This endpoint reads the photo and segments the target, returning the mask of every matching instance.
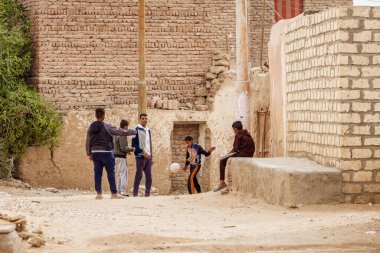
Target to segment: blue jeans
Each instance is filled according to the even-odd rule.
[[[102,181],[103,167],[105,167],[110,188],[112,194],[116,194],[117,193],[115,177],[115,161],[114,156],[112,152],[103,152],[101,153],[93,153],[92,155],[94,166],[94,171],[95,189],[98,194],[102,194]]]

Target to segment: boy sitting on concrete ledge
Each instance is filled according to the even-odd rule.
[[[233,131],[235,135],[234,143],[233,144],[233,149],[229,153],[224,156],[220,158],[220,167],[219,165],[220,173],[220,182],[218,186],[214,188],[214,192],[219,191],[227,187],[225,180],[225,172],[228,159],[232,157],[253,157],[255,150],[255,144],[249,132],[245,129],[243,129],[242,121],[235,121],[232,125]]]

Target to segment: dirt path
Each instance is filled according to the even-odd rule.
[[[39,249],[28,249],[27,252],[50,253],[87,253],[98,252],[105,253],[136,252],[380,252],[380,206],[339,205],[323,206],[310,206],[293,209],[269,205],[235,194],[223,196],[215,193],[208,193],[192,196],[163,196],[148,198],[130,198],[123,200],[114,200],[106,199],[99,201],[93,200],[94,196],[77,191],[64,191],[56,194],[35,190],[18,190],[6,187],[0,187],[0,213],[27,215],[29,231],[41,227],[47,240],[47,245]]]

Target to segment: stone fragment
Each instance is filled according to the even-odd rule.
[[[155,108],[160,109],[162,109],[163,105],[163,100],[159,99],[158,99],[155,105]]]
[[[206,88],[209,88],[207,89],[211,88],[211,82],[212,81],[208,80],[206,82]]]
[[[163,109],[167,110],[168,108],[168,100],[166,99],[163,100],[162,109]]]
[[[195,108],[197,111],[207,111],[208,110],[208,106],[206,105],[196,105]]]
[[[217,75],[209,72],[208,73],[207,72],[205,76],[206,80],[211,80],[217,78]]]
[[[42,247],[45,243],[45,240],[41,237],[37,235],[36,235],[32,237],[28,240],[28,242],[31,246],[32,247],[38,248]]]
[[[214,64],[216,66],[221,66],[228,67],[230,66],[230,62],[227,60],[217,60],[219,61],[215,61]]]
[[[206,103],[206,98],[204,97],[198,97],[197,99],[196,97],[195,104],[196,105],[205,105]]]
[[[55,188],[49,187],[50,188],[45,188],[45,191],[53,193],[58,193],[59,191],[59,190]]]
[[[196,89],[195,92],[195,96],[200,97],[202,97],[207,96],[208,92],[207,88],[205,87],[200,87]]]
[[[225,71],[226,69],[227,71],[227,68],[223,66],[214,66],[210,68],[210,72],[217,75],[218,74]]]
[[[188,102],[187,104],[186,102],[186,107],[190,109],[190,110],[193,109],[193,105],[192,104]]]

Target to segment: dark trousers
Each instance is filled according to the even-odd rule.
[[[237,154],[233,154],[235,155],[227,156],[225,157],[220,160],[220,164],[219,168],[220,172],[220,180],[225,180],[225,172],[227,164],[228,159],[229,159],[233,157],[238,157],[238,155]]]
[[[198,182],[197,178],[197,174],[199,171],[201,167],[200,165],[190,165],[190,174],[188,178],[188,190],[190,194],[202,193],[201,192],[201,187],[199,183]],[[195,191],[196,189],[196,193]]]
[[[92,155],[94,166],[94,173],[95,189],[98,194],[102,194],[102,181],[103,167],[105,167],[110,188],[112,194],[116,194],[117,193],[115,177],[115,160],[112,152],[103,152],[99,153],[93,153]]]
[[[145,186],[145,196],[148,197],[150,196],[150,192],[152,183],[152,159],[140,158],[136,158],[136,173],[134,181],[133,194],[134,197],[138,196],[139,190],[139,186],[142,178],[143,172],[145,175],[145,181],[146,179]]]

